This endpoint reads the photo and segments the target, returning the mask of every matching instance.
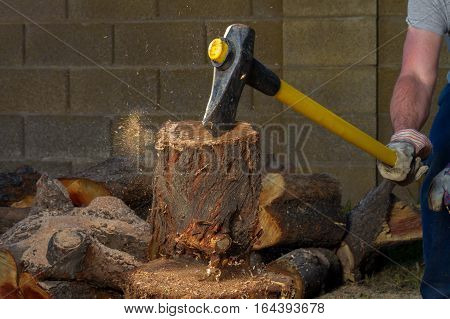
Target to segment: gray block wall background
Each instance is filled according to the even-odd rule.
[[[257,33],[255,56],[300,89],[385,143],[390,135],[388,105],[394,82],[399,70],[404,33],[390,41],[405,28],[406,0],[163,0],[1,0],[0,9],[0,171],[10,171],[23,164],[29,164],[37,169],[53,173],[68,174],[110,157],[136,151],[141,138],[130,131],[124,143],[123,128],[139,114],[139,121],[157,125],[169,119],[200,119],[208,99],[212,77],[212,68],[207,60],[206,49],[210,40],[223,34],[227,25],[238,22],[252,25]],[[375,160],[314,125],[308,139],[301,143],[288,144],[288,149],[302,145],[304,153],[313,172],[327,172],[339,178],[343,185],[345,199],[355,203],[377,182]],[[306,124],[310,123],[262,94],[246,89],[241,100],[238,119],[268,125]],[[402,196],[416,200],[418,184],[403,191]],[[444,82],[445,69],[450,64],[446,55],[442,55],[440,85]],[[284,141],[282,147],[275,145],[272,152],[283,151],[286,145]],[[375,48],[387,42],[380,51]]]

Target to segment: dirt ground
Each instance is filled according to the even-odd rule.
[[[419,291],[420,283],[420,279],[423,273],[422,250],[422,243],[418,242],[407,246],[392,248],[382,251],[396,263],[389,261],[383,257],[379,257],[379,271],[366,277],[360,284],[347,284],[339,288],[320,297],[326,299],[415,299],[422,298]]]

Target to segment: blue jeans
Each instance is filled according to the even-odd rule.
[[[440,212],[434,212],[429,209],[427,197],[429,188],[432,180],[450,161],[450,86],[448,83],[441,93],[439,100],[439,110],[433,122],[432,128],[430,132],[430,139],[433,145],[433,150],[432,154],[426,161],[430,168],[422,186],[421,193],[421,203],[423,234],[423,245],[424,251],[425,271],[421,285],[421,293],[423,298],[450,298],[450,215],[445,208]]]

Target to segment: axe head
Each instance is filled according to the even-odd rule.
[[[218,135],[234,126],[239,100],[251,69],[253,60],[253,52],[255,37],[255,31],[246,25],[239,24],[235,24],[228,27],[223,38],[215,39],[209,47],[208,54],[214,67],[214,75],[211,93],[202,122],[205,127],[210,128],[215,135]]]

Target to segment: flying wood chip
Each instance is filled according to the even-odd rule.
[[[18,274],[17,265],[12,254],[5,250],[0,250],[0,299],[48,299],[52,297],[43,289],[39,285],[33,276],[28,273],[22,273]]]

